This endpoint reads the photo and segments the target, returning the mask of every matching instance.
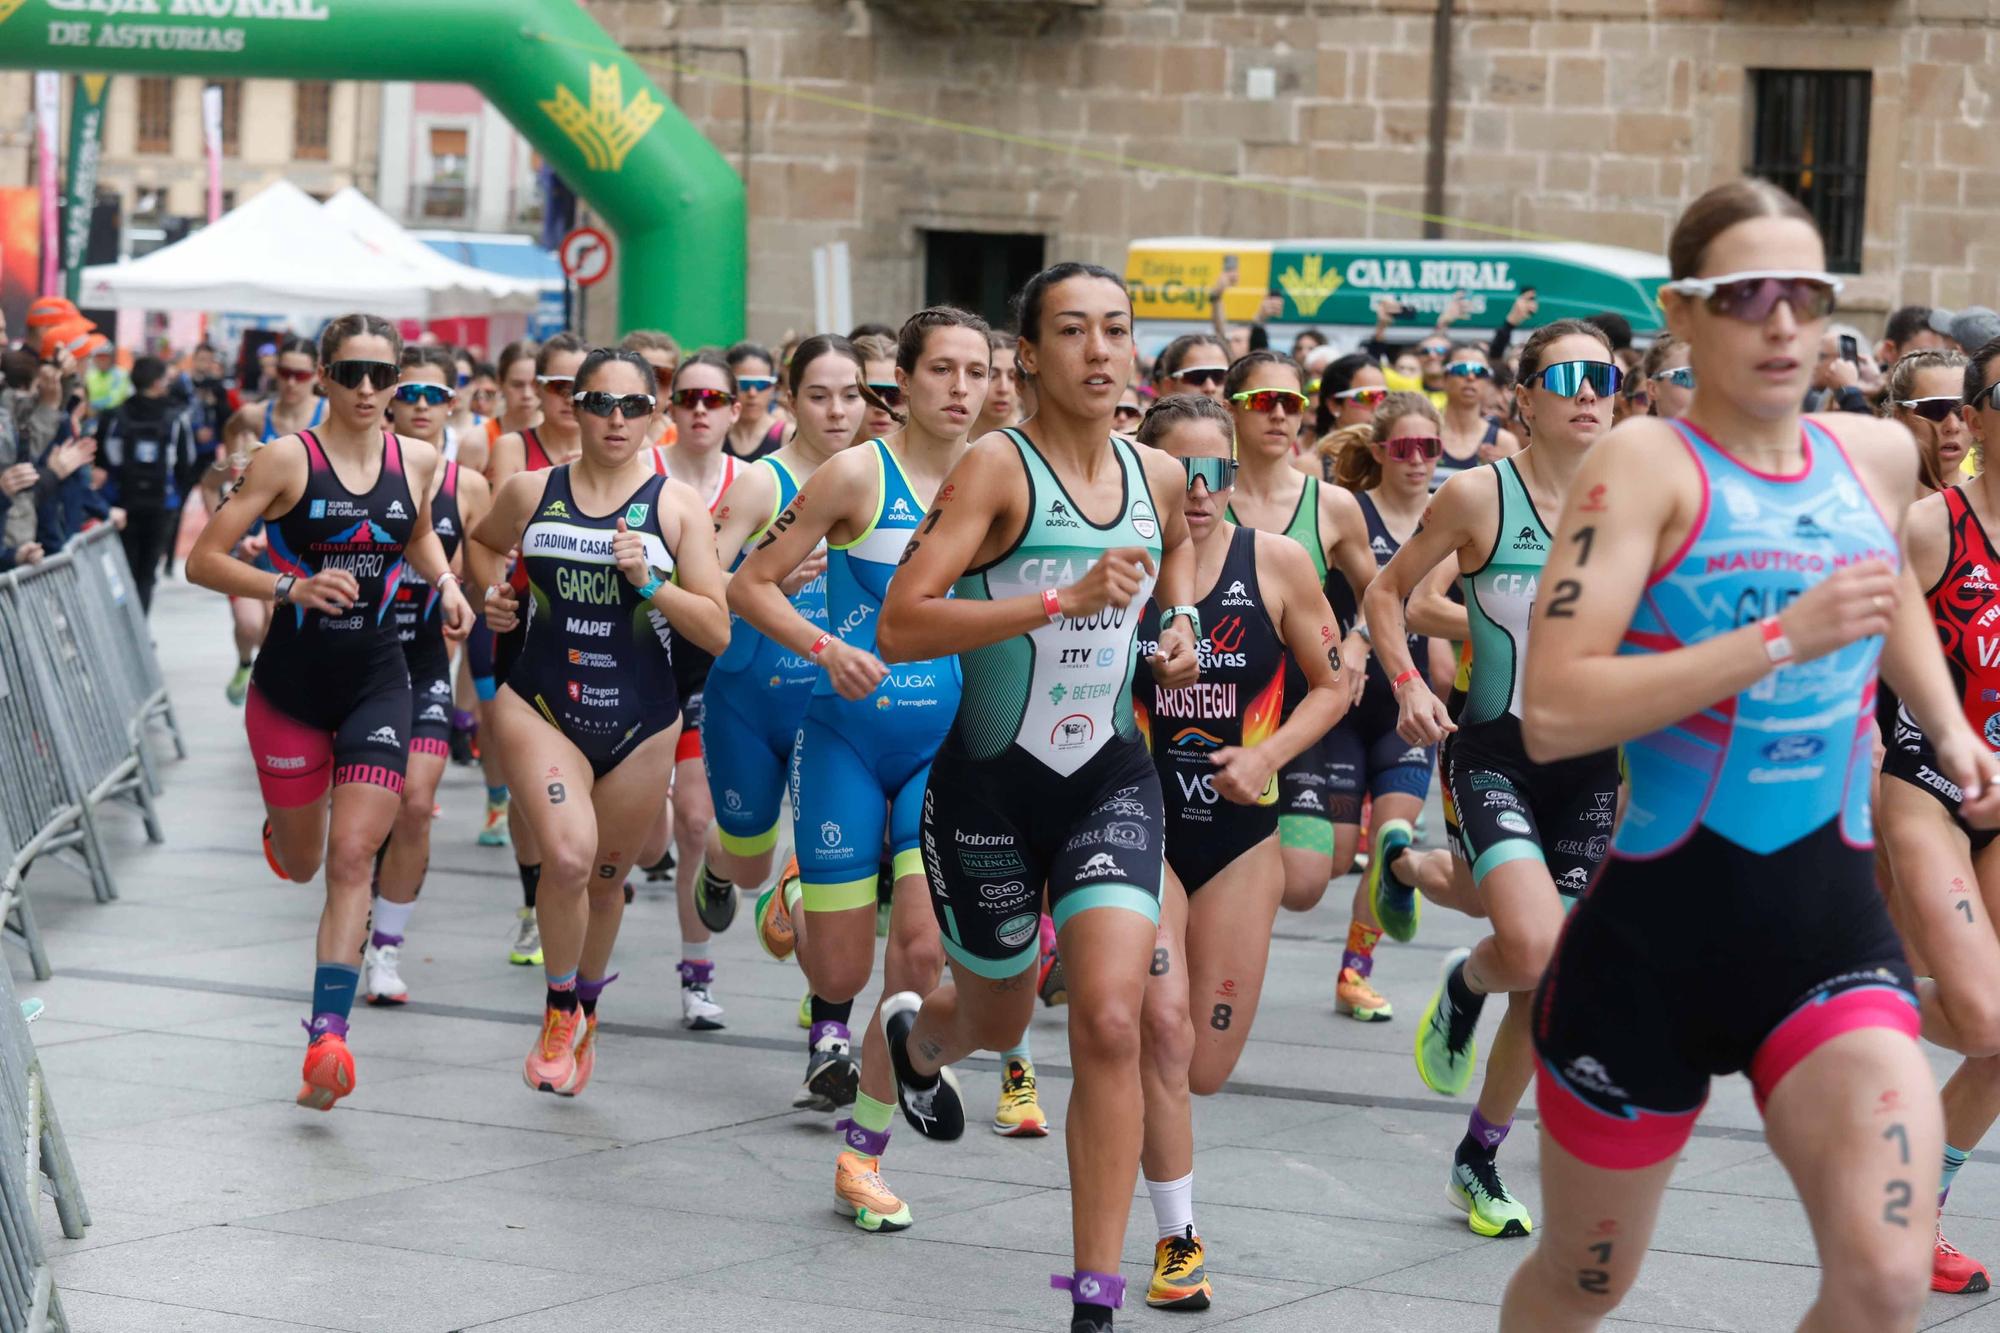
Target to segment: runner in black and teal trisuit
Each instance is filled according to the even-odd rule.
[[[1073,1331],[1107,1330],[1124,1288],[1117,1270],[1140,1148],[1139,1003],[1155,937],[1161,869],[1161,798],[1157,775],[1134,724],[1129,694],[1139,616],[1156,579],[1166,620],[1154,677],[1169,688],[1195,682],[1192,551],[1181,506],[1184,472],[1171,458],[1112,437],[1113,410],[1135,370],[1129,297],[1113,272],[1064,263],[1033,278],[1021,296],[1020,364],[1036,385],[1037,412],[1019,428],[982,438],[947,479],[884,603],[877,648],[889,663],[959,654],[964,680],[956,719],[933,765],[922,824],[924,864],[954,978],[923,999],[907,991],[884,1000],[882,1013],[906,1119],[934,1130],[963,1115],[942,1068],[973,1049],[1001,1049],[1016,1040],[1035,1002],[1025,976],[1034,965],[1043,885],[1061,941],[1070,994],[1070,1046],[1076,1081],[1069,1117],[1076,1271],[1055,1281],[1074,1295]]]

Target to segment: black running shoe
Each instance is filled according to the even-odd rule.
[[[966,1123],[959,1086],[953,1071],[947,1066],[926,1080],[917,1074],[908,1057],[907,1041],[922,999],[915,993],[906,991],[887,997],[882,1003],[882,1016],[888,1047],[897,1078],[898,1103],[907,1122],[924,1136],[945,1141],[957,1140],[963,1135]]]

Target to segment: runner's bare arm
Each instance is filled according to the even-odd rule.
[[[773,641],[810,660],[823,631],[797,610],[780,584],[832,532],[859,530],[856,514],[875,505],[874,462],[869,450],[847,450],[823,464],[754,545],[729,581],[728,607]]]
[[[712,542],[713,522],[699,495],[683,483],[670,480],[662,487],[655,522],[661,537],[675,557],[675,571],[654,594],[652,601],[680,635],[712,656],[721,656],[730,640],[730,618],[724,599],[723,574]]]
[[[1284,724],[1257,748],[1265,752],[1274,773],[1320,740],[1348,711],[1350,695],[1345,682],[1336,620],[1310,558],[1296,543],[1278,534],[1257,533],[1255,543],[1260,585],[1277,593],[1267,598],[1286,650],[1304,674],[1308,689]]]
[[[1185,472],[1178,460],[1160,450],[1138,446],[1155,510],[1159,516],[1162,557],[1154,594],[1161,607],[1194,603],[1195,553],[1182,502],[1185,492]],[[1183,619],[1176,618],[1171,625],[1161,626],[1157,655],[1150,662],[1157,683],[1169,689],[1193,684],[1199,676],[1199,658],[1193,628]]]
[[[1406,602],[1406,622],[1409,633],[1461,643],[1470,636],[1469,617],[1463,605],[1451,600],[1449,592],[1459,574],[1455,561],[1442,561],[1421,580]]]
[[[468,591],[476,611],[485,612],[487,590],[504,580],[509,553],[517,547],[533,509],[538,505],[547,482],[544,474],[517,473],[497,487],[491,505],[475,527],[468,519],[468,532],[464,549],[468,571]]]
[[[257,519],[287,512],[302,498],[310,470],[304,444],[295,436],[284,437],[254,454],[239,487],[220,505],[199,534],[185,564],[190,582],[239,598],[272,600],[276,577],[231,553]]]

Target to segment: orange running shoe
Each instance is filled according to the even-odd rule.
[[[355,1083],[354,1060],[343,1037],[333,1033],[323,1033],[313,1038],[307,1050],[302,1071],[303,1085],[296,1098],[298,1105],[322,1111],[329,1110],[340,1099],[353,1091]]]
[[[580,1086],[576,1048],[582,1016],[580,1010],[546,1008],[543,1028],[523,1067],[524,1080],[530,1088],[572,1097]]]
[[[872,1232],[892,1232],[907,1229],[912,1220],[909,1208],[884,1182],[879,1172],[879,1158],[843,1150],[837,1155],[835,1188],[836,1212],[852,1219],[859,1228]]]
[[[585,1015],[583,1035],[574,1052],[576,1075],[574,1085],[567,1095],[574,1096],[581,1093],[594,1071],[596,1037],[598,1021],[596,1014]]]
[[[786,891],[789,883],[799,878],[796,856],[787,865],[776,882],[759,896],[754,911],[759,942],[768,956],[780,961],[791,958],[796,946],[795,930],[786,901]]]
[[[269,867],[280,880],[290,882],[290,878],[286,873],[275,854],[271,825],[268,819],[263,823],[262,834],[262,846]]]
[[[1934,1263],[1931,1287],[1934,1291],[1952,1294],[1969,1294],[1986,1292],[1990,1285],[1986,1269],[1977,1261],[1965,1255],[1943,1237],[1940,1222],[1935,1234]]]

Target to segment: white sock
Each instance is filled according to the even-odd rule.
[[[405,935],[416,904],[414,900],[408,903],[396,903],[383,898],[377,898],[372,905],[372,930],[383,935],[401,937]]]
[[[1193,1223],[1192,1196],[1193,1172],[1176,1180],[1163,1182],[1146,1179],[1144,1183],[1148,1192],[1160,1238],[1183,1235]]]

